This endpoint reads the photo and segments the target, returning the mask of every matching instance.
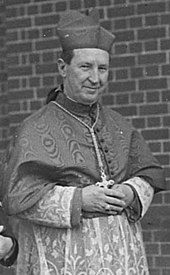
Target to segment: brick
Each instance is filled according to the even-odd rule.
[[[50,63],[52,64],[48,64],[36,65],[36,73],[38,74],[40,74],[49,73],[47,74],[52,73],[56,73],[57,67],[56,69],[56,64],[54,63]]]
[[[102,104],[105,105],[113,105],[114,103],[114,99],[113,95],[110,95],[106,94],[108,95],[103,95],[102,98]]]
[[[36,87],[40,85],[40,78],[36,77],[33,77],[29,78],[29,86],[32,87]]]
[[[38,101],[31,101],[30,103],[31,111],[34,111],[40,109],[42,106],[41,102],[37,100]]]
[[[16,54],[15,56],[13,55],[14,56],[9,56],[8,60],[7,61],[7,65],[10,66],[14,66],[12,65],[16,66],[18,63],[19,65],[19,58]]]
[[[162,91],[162,101],[165,102],[166,102],[170,101],[170,90],[164,90],[166,91]]]
[[[31,114],[29,113],[21,113],[21,112],[18,114],[11,114],[10,119],[10,123],[13,124],[19,124],[26,118]]]
[[[152,275],[160,275],[161,273],[160,274],[161,270],[157,268],[156,269],[152,268],[151,268],[149,270],[149,274]]]
[[[9,112],[19,112],[20,110],[20,106],[19,102],[10,102],[9,105]]]
[[[166,54],[164,53],[159,53],[151,54],[153,53],[149,53],[147,54],[143,54],[139,55],[138,60],[138,64],[141,65],[146,64],[150,64],[165,63],[166,61]]]
[[[160,117],[148,117],[147,122],[147,124],[149,128],[152,127],[157,127],[161,126],[161,122]]]
[[[165,271],[163,268],[162,275],[169,275],[170,273],[170,269],[166,269]]]
[[[47,77],[43,77],[43,86],[50,86],[54,85],[54,76],[45,76]]]
[[[132,103],[136,104],[137,103],[143,103],[144,101],[144,93],[142,92],[137,91],[139,92],[134,91],[136,92],[130,94],[131,102]]]
[[[167,105],[165,104],[149,104],[141,106],[140,105],[139,111],[141,116],[142,115],[154,115],[158,114],[156,115],[166,114],[167,112]]]
[[[170,227],[170,218],[168,217],[167,216],[164,220],[163,218],[162,225],[163,228],[168,230]]]
[[[134,32],[134,30],[127,30],[125,31],[115,31],[114,33],[116,37],[116,42],[131,41],[131,42],[134,41],[135,37]]]
[[[35,24],[36,26],[40,26],[41,24],[41,26],[46,25],[56,25],[59,20],[59,15],[57,14],[52,15],[51,13],[51,15],[41,16],[36,16],[35,19]]]
[[[126,0],[114,0],[114,5],[117,5],[126,4]]]
[[[33,64],[35,63],[39,63],[40,58],[39,54],[35,53],[31,53],[29,56],[29,62]]]
[[[159,67],[156,65],[152,66],[147,66],[145,69],[145,73],[144,71],[145,76],[151,77],[152,76],[159,76]]]
[[[70,9],[76,9],[74,10],[78,9],[81,9],[81,1],[77,0],[71,0],[70,3]]]
[[[17,15],[17,8],[14,7],[10,8],[9,9],[9,5],[7,9],[6,7],[6,17],[8,18],[12,17],[16,17]]]
[[[124,69],[120,69],[122,70],[116,70],[116,80],[125,79],[129,78],[128,77],[128,70]]]
[[[99,0],[99,6],[110,6],[111,4],[111,0]]]
[[[57,38],[55,39],[50,39],[42,41],[39,41],[35,43],[35,46],[37,51],[47,49],[55,49],[59,47],[60,47],[59,39]]]
[[[170,124],[170,116],[168,115],[166,116],[164,116],[163,119],[163,125],[164,127],[168,127]]]
[[[145,51],[154,51],[158,50],[158,41],[156,40],[152,40],[144,42],[144,47]]]
[[[137,90],[136,89],[136,85],[135,81],[124,81],[120,82],[116,81],[118,82],[113,82],[109,84],[109,91],[114,93],[117,92],[133,91]]]
[[[1,40],[0,38],[0,48],[4,48],[5,46],[5,41],[3,37]]]
[[[162,39],[161,42],[161,50],[166,50],[170,49],[170,39]]]
[[[32,67],[30,66],[22,66],[18,67],[11,67],[8,69],[8,73],[9,77],[14,76],[25,76],[23,75],[27,76],[32,74]]]
[[[165,3],[160,1],[161,2],[156,3],[152,3],[138,4],[137,7],[137,13],[140,14],[156,13],[165,12],[166,10],[166,8]]]
[[[137,16],[139,17],[134,16],[133,17],[129,19],[131,29],[132,28],[137,28],[142,27],[142,17]]]
[[[113,68],[127,67],[134,66],[135,64],[135,57],[133,56],[126,56],[122,57],[112,57],[110,63],[110,67]]]
[[[20,79],[9,79],[8,82],[8,87],[10,90],[17,89],[18,89],[20,85],[19,80]]]
[[[164,197],[165,203],[169,204],[170,200],[170,192],[166,192],[164,195]]]
[[[147,92],[146,95],[146,99],[147,103],[155,102],[159,102],[160,100],[160,93],[157,91],[149,91],[151,92]]]
[[[133,67],[135,68],[130,68],[130,72],[131,78],[140,78],[144,76],[144,69],[141,67]]]
[[[58,2],[57,0],[57,3],[55,5],[56,12],[65,11],[66,9],[66,1],[62,1]]]
[[[167,267],[170,267],[170,256],[168,257],[169,256],[164,257],[166,256],[162,257],[155,257],[155,265],[159,267],[165,267],[163,268]]]
[[[169,25],[170,23],[170,13],[165,13],[167,14],[161,14],[160,17],[160,22],[161,24],[165,24]]]
[[[52,62],[54,59],[54,53],[52,52],[46,52],[44,53],[43,54],[43,62]]]
[[[6,33],[6,38],[8,42],[10,42],[18,40],[18,31],[11,31],[13,32],[9,31],[11,32]]]
[[[167,87],[167,79],[165,78],[151,78],[149,79],[150,78],[146,79],[139,80],[139,90],[145,90],[166,89]]]
[[[149,16],[146,16],[145,19],[145,25],[148,26],[154,26],[158,25],[159,21],[159,16],[157,15],[153,15]]]
[[[159,245],[155,243],[150,243],[145,245],[145,250],[147,255],[159,255]]]
[[[145,123],[145,119],[143,118],[133,118],[132,121],[133,126],[137,129],[142,129],[146,127]]]
[[[134,6],[132,5],[127,5],[129,6],[124,6],[109,8],[107,14],[108,18],[112,18],[121,17],[131,16],[134,15]]]
[[[30,0],[6,0],[5,3],[6,1],[6,6],[15,5],[24,4],[28,4],[32,1]]]
[[[163,165],[168,165],[170,161],[169,155],[167,154],[162,155],[164,154],[160,155],[158,155],[157,158],[160,164]]]
[[[166,152],[170,152],[170,141],[168,142],[164,142],[163,145],[163,151]],[[170,124],[169,123],[169,125],[170,125]]]
[[[125,94],[127,95],[121,94],[120,95],[116,95],[116,104],[121,105],[125,105],[129,103],[129,95]]]
[[[161,70],[161,74],[164,75],[170,75],[170,65],[168,64],[164,65],[162,65]]]
[[[0,75],[0,82],[7,81],[7,73],[3,72],[5,73],[1,72]]]
[[[42,99],[42,98],[46,98],[48,93],[50,90],[50,88],[48,89],[45,87],[41,88],[38,88],[37,91],[37,98]]]
[[[114,108],[114,110],[115,110],[122,114],[122,115],[126,117],[131,116],[136,116],[137,114],[137,107],[135,106],[125,106],[121,107]]]
[[[97,3],[96,4],[96,0],[89,0],[91,1],[87,0],[84,0],[84,7],[87,8],[92,7],[96,7]]]
[[[147,28],[139,29],[137,32],[137,36],[138,40],[144,40],[148,39],[161,38],[166,36],[166,31],[164,27],[149,27],[151,28]]]
[[[131,53],[138,53],[142,52],[142,43],[140,42],[136,42],[132,43],[129,43],[130,54]]]
[[[38,14],[39,10],[38,11],[38,6],[36,5],[30,5],[27,7],[27,11],[28,15],[33,15]]]
[[[149,147],[151,151],[151,152],[156,153],[160,152],[161,150],[161,143],[159,142],[152,142],[152,141],[148,143]]]
[[[0,117],[0,123],[1,127],[5,127],[6,126],[8,122],[8,118],[6,117]]]
[[[163,129],[157,128],[159,129],[146,130],[142,130],[142,134],[146,140],[153,140],[153,141],[155,140],[168,139],[169,137],[168,129]]]
[[[52,13],[53,9],[53,7],[52,3],[48,3],[46,4],[47,3],[41,5],[41,9],[40,13],[43,13],[41,14],[46,13]]]
[[[128,50],[128,48],[127,44],[116,44],[115,47],[115,55],[120,54],[118,55],[122,54],[126,54]]]
[[[34,28],[34,29],[28,31],[27,34],[28,38],[31,39],[38,39],[40,36],[39,30]]]
[[[114,23],[115,29],[116,30],[122,29],[126,29],[128,24],[127,23],[127,19],[116,19]]]
[[[18,99],[21,100],[26,99],[24,100],[33,98],[33,90],[29,89],[25,89],[24,92],[22,89],[21,91],[9,92],[9,94],[10,100],[14,100],[18,101]]]
[[[6,102],[7,104],[8,97],[7,99],[7,95],[0,95],[0,102],[2,105],[3,107]]]
[[[19,29],[31,27],[31,22],[30,18],[26,18],[18,19],[15,18],[15,20],[8,20],[7,23],[7,27],[8,31],[10,29],[17,29],[15,28]]]
[[[0,37],[4,37],[6,33],[6,28],[4,27],[0,27]]]
[[[31,52],[32,50],[32,46],[31,42],[25,42],[23,43],[11,43],[10,46],[9,44],[7,48],[8,54],[15,53],[15,54],[23,52]]]

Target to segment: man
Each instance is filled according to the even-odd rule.
[[[0,203],[0,264],[6,267],[10,267],[15,261],[17,257],[18,253],[18,243],[12,231],[10,226],[6,215],[2,207],[1,201]],[[0,161],[0,182],[2,182],[3,174],[2,170],[3,171],[2,167],[3,167],[2,163]]]
[[[140,275],[148,274],[148,268],[141,235],[140,220],[145,214],[152,200],[154,193],[164,189],[164,180],[162,169],[149,150],[140,134],[118,113],[100,105],[99,98],[107,86],[109,66],[109,55],[114,39],[114,35],[102,28],[99,24],[97,11],[92,11],[88,16],[72,10],[63,14],[58,25],[58,33],[63,51],[62,55],[58,62],[59,72],[63,79],[63,84],[50,93],[47,100],[48,104],[27,118],[22,124],[16,135],[10,150],[10,155],[5,174],[4,189],[4,205],[9,214],[15,216],[19,219],[19,240],[20,250],[17,267],[17,275],[35,274],[48,275],[56,274],[75,275],[113,275],[117,274]]]
[[[18,245],[17,241],[12,232],[10,227],[6,216],[1,206],[0,207],[0,264],[7,267],[11,266],[15,261],[17,257],[18,251]]]

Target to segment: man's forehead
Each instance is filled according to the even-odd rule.
[[[82,48],[80,49],[75,49],[73,50],[74,54],[74,60],[85,61],[94,61],[92,60],[100,61],[106,63],[110,62],[109,61],[109,55],[107,51],[96,48]]]

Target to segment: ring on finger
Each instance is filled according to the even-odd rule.
[[[111,205],[107,204],[105,207],[105,209],[106,211],[110,211],[111,209]]]

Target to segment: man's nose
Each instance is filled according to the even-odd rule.
[[[89,78],[92,83],[98,83],[99,81],[99,73],[97,69],[92,69],[90,73],[90,77]]]

